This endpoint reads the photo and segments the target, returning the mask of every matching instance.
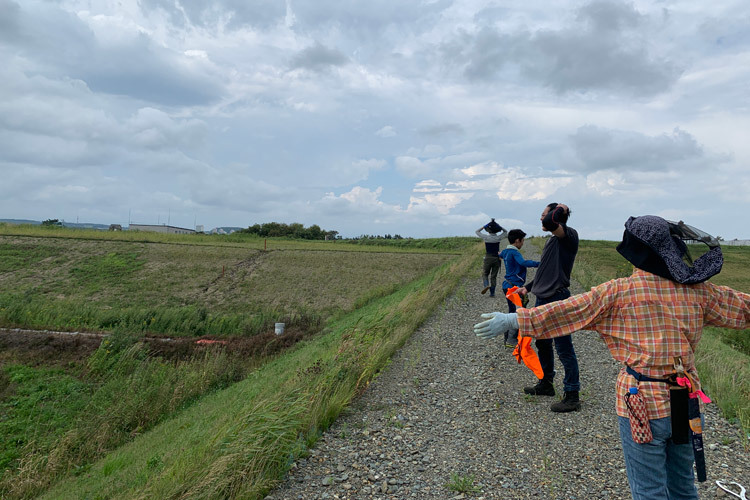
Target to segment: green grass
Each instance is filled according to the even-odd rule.
[[[105,340],[89,360],[86,373],[78,373],[77,377],[60,369],[33,368],[13,365],[6,367],[14,393],[0,404],[3,418],[0,422],[4,447],[0,465],[0,497],[26,497],[43,488],[60,476],[67,473],[80,474],[89,468],[91,462],[147,431],[166,417],[189,406],[210,391],[225,387],[241,379],[247,371],[247,364],[222,352],[209,351],[188,361],[170,362],[148,356],[146,349],[136,338],[121,334],[117,334]]]
[[[454,492],[470,494],[479,492],[482,490],[474,484],[476,479],[474,475],[471,474],[467,475],[461,475],[457,473],[452,473],[450,481],[445,484],[446,488]]]
[[[392,354],[435,309],[468,270],[479,265],[476,255],[470,254],[432,271],[425,276],[332,322],[321,336],[301,344],[299,348],[259,368],[243,381],[211,394],[96,462],[84,473],[69,477],[45,493],[45,498],[261,498],[283,474],[294,458],[303,454],[357,393],[363,390]]]
[[[35,443],[40,446],[49,448],[64,432],[74,424],[74,419],[85,406],[90,398],[90,386],[60,368],[32,367],[12,364],[3,367],[0,377],[0,394],[5,394],[0,401],[0,472],[9,467],[21,456],[24,449]]]
[[[352,310],[367,301],[392,291],[452,257],[449,253],[362,252],[339,251],[332,243],[317,251],[305,251],[293,248],[265,251],[242,247],[152,243],[67,238],[0,236],[0,260],[6,271],[0,274],[0,326],[76,330],[109,330],[116,328],[134,332],[174,335],[252,335],[270,328],[277,321],[314,330],[331,315]]]
[[[633,266],[616,251],[617,242],[605,241],[591,241],[587,240],[580,242],[575,264],[573,268],[572,278],[577,281],[586,289],[597,285],[611,279],[629,276],[633,270]]]
[[[0,261],[0,273],[4,273],[24,269],[32,268],[42,261],[60,254],[62,249],[49,246],[40,246],[32,243],[26,244],[22,243],[12,244],[4,242],[0,242],[0,254],[3,258]]]
[[[706,328],[696,352],[696,366],[707,393],[720,408],[726,417],[739,423],[747,436],[750,437],[750,356],[736,350],[726,343],[722,341],[723,333],[722,329]],[[742,442],[748,444],[748,439],[740,437]]]

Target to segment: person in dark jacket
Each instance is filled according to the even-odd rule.
[[[533,280],[519,290],[522,295],[531,291],[536,297],[535,307],[553,302],[568,299],[571,295],[569,290],[571,273],[579,244],[578,232],[567,225],[571,210],[565,204],[549,203],[541,214],[542,229],[553,234],[544,246],[537,271]],[[524,388],[524,393],[534,395],[555,396],[553,381],[555,375],[554,364],[554,351],[556,351],[564,370],[563,388],[565,393],[562,401],[553,404],[550,409],[554,412],[568,412],[580,410],[579,392],[580,388],[579,367],[571,336],[567,335],[550,339],[536,339],[535,344],[545,377],[534,386]]]
[[[508,239],[509,245],[499,254],[506,267],[505,279],[502,284],[503,294],[505,297],[509,289],[515,287],[522,287],[525,285],[527,268],[540,266],[538,261],[524,259],[520,251],[524,244],[526,233],[520,229],[513,229],[508,232]],[[504,343],[506,347],[515,347],[518,341],[517,330],[510,330],[505,333]],[[508,305],[509,313],[516,312],[516,305],[510,300],[506,298]],[[525,295],[522,300],[526,298]]]

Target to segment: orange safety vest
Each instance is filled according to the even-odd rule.
[[[522,362],[541,380],[544,375],[539,359],[531,344],[532,337],[519,336],[519,341],[512,354],[517,360],[519,364]],[[506,298],[516,305],[517,308],[523,308],[523,304],[518,292],[519,287],[515,286],[507,290]]]

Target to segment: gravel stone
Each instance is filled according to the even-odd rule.
[[[507,303],[501,293],[494,298],[481,294],[481,269],[476,269],[393,357],[391,363],[320,438],[307,459],[300,459],[266,500],[319,499],[448,499],[452,498],[499,499],[630,499],[615,411],[614,383],[619,369],[596,332],[583,331],[572,334],[580,365],[582,410],[558,415],[548,408],[562,396],[562,367],[556,357],[555,397],[525,396],[521,389],[537,380],[525,366],[518,364],[501,340],[485,341],[474,336],[473,326],[484,312],[507,311]],[[704,437],[708,481],[697,484],[701,499],[725,498],[714,482],[719,479],[750,485],[750,443],[738,425],[722,417],[716,405],[706,405]],[[446,486],[454,475],[474,477],[475,492],[455,492]],[[538,251],[530,244],[522,249],[526,258],[539,259]],[[571,293],[581,293],[581,287],[574,282]]]

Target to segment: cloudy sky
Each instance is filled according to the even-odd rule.
[[[503,225],[540,235],[539,214],[549,201],[565,202],[574,209],[570,222],[584,239],[618,239],[629,215],[654,214],[687,222],[726,239],[750,237],[748,192],[750,185],[750,4],[746,1],[663,0],[659,1],[297,0],[0,0],[0,218],[48,219],[103,223],[165,223],[185,227],[245,226],[266,222],[315,224],[346,236],[386,234],[420,237],[470,235],[493,216]]]

